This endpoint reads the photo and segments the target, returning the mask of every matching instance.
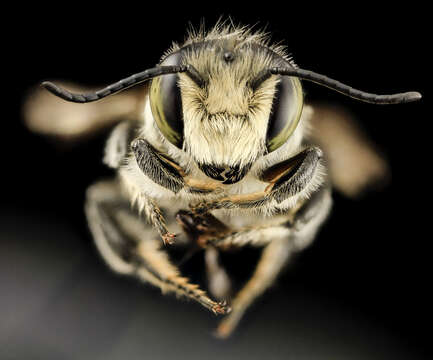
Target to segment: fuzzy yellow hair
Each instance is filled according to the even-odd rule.
[[[182,43],[173,42],[170,48],[162,57],[162,59],[175,52],[189,45],[218,40],[228,40],[233,42],[238,47],[246,45],[256,45],[266,47],[296,68],[296,65],[291,56],[287,51],[287,47],[279,43],[273,43],[269,33],[261,29],[255,29],[251,26],[241,25],[235,25],[231,19],[220,19],[214,26],[207,30],[203,21],[198,28],[191,25],[187,31],[187,35],[185,39]]]

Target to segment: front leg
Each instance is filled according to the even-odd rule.
[[[164,154],[158,151],[145,139],[137,138],[131,144],[131,148],[135,156],[138,165],[142,172],[157,184],[166,188],[176,194],[183,189],[188,192],[193,193],[218,193],[222,191],[220,183],[216,181],[211,180],[204,182],[193,179],[173,160]]]
[[[153,199],[143,194],[138,197],[140,198],[133,199],[133,204],[137,203],[138,210],[139,214],[144,213],[146,217],[150,223],[158,232],[163,241],[164,245],[171,245],[174,243],[175,235],[168,230],[166,224],[165,219],[160,209],[156,203]]]
[[[115,169],[119,169],[126,163],[129,152],[129,145],[134,135],[135,123],[131,121],[123,121],[115,127],[111,133],[106,145],[105,150],[104,162],[109,166]],[[166,226],[164,217],[155,201],[150,197],[133,190],[129,195],[132,200],[132,205],[136,205],[140,214],[144,213],[147,219],[150,223],[158,232],[165,244],[172,244],[175,235],[169,232]]]
[[[317,183],[315,183],[319,172],[321,160],[323,155],[322,151],[317,147],[310,147],[299,153],[293,157],[270,167],[261,174],[261,180],[271,183],[264,191],[268,193],[268,197],[274,200],[279,204],[285,200],[305,192],[316,190]]]
[[[277,205],[290,198],[294,200],[292,206],[302,197],[307,198],[309,194],[315,191],[322,181],[321,176],[321,167],[322,151],[316,147],[310,147],[290,158],[274,165],[262,172],[260,179],[268,184],[263,191],[252,193],[226,196],[211,202],[201,203],[191,206],[192,211],[197,214],[203,214],[215,209],[236,209],[257,208],[267,206],[272,206],[272,202]]]
[[[177,193],[185,187],[184,176],[180,168],[168,160],[163,158],[149,142],[143,139],[136,139],[131,144],[131,148],[135,156],[138,166],[146,176],[156,183],[170,190],[175,193]]]
[[[131,146],[135,159],[140,170],[155,183],[171,191],[176,194],[183,190],[192,193],[216,193],[221,190],[218,182],[208,182],[204,183],[191,179],[181,167],[175,162],[164,154],[158,151],[145,139],[138,138],[131,142]],[[140,191],[135,190],[130,193],[133,203],[137,204],[139,211],[144,213],[149,221],[158,232],[163,240],[164,244],[173,244],[175,235],[169,231],[166,227],[164,218],[155,200]]]

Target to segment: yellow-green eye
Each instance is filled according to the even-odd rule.
[[[292,77],[282,77],[276,87],[273,102],[272,108],[268,124],[267,135],[267,146],[269,153],[275,150],[285,143],[288,138],[292,135],[298,124],[300,119],[303,105],[303,96],[302,87],[299,79]]]
[[[153,116],[159,129],[166,139],[176,146],[182,149],[183,137],[183,123],[182,102],[180,90],[178,83],[178,74],[171,74],[169,75],[164,75],[153,79],[150,89],[150,103]],[[174,53],[166,58],[160,65],[163,66],[176,65],[180,65],[181,59],[181,53]]]

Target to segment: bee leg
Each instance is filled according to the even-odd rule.
[[[211,237],[206,240],[206,245],[211,245],[222,250],[226,250],[232,248],[239,248],[245,246],[263,247],[267,245],[276,238],[286,238],[290,235],[291,231],[288,227],[281,225],[283,226],[272,226],[254,227],[232,232],[222,237]]]
[[[216,314],[225,314],[231,309],[223,302],[216,302],[209,298],[203,290],[197,285],[189,283],[188,279],[181,276],[179,270],[170,261],[166,252],[160,248],[160,242],[157,238],[158,234],[149,226],[144,223],[137,213],[133,212],[127,200],[122,197],[118,183],[114,181],[104,181],[91,186],[88,190],[85,210],[88,220],[90,229],[94,237],[95,243],[106,263],[115,271],[122,274],[134,275],[151,284],[158,287],[164,292],[173,292],[179,295],[184,296],[195,301]]]
[[[111,167],[117,169],[127,160],[129,149],[129,144],[134,134],[134,123],[131,121],[123,121],[114,128],[111,133],[106,145],[105,150],[104,162]],[[169,232],[166,226],[164,217],[156,203],[149,197],[143,194],[131,194],[134,203],[137,203],[139,212],[140,213],[144,212],[147,219],[159,233],[165,245],[166,244],[172,244],[174,241],[175,235]]]
[[[262,179],[268,179],[271,184],[265,192],[270,192],[266,197],[273,199],[279,204],[288,198],[293,197],[310,188],[313,183],[318,171],[320,172],[321,161],[323,154],[321,150],[317,147],[310,147],[301,152],[293,157],[271,167],[262,174]],[[278,175],[272,178],[276,171]]]
[[[146,139],[138,138],[131,142],[131,148],[134,154],[138,166],[142,172],[154,182],[162,186],[176,194],[183,189],[188,193],[197,194],[206,194],[210,193],[217,194],[223,191],[220,182],[216,181],[201,181],[190,177],[180,165],[166,155],[157,151]]]
[[[272,206],[272,202],[279,204],[285,200],[291,198],[296,200],[295,196],[315,190],[321,180],[317,175],[320,171],[322,152],[318,147],[310,147],[291,158],[272,166],[264,171],[260,176],[261,180],[270,184],[262,191],[246,194],[240,194],[225,196],[213,201],[200,203],[191,205],[191,210],[196,214],[203,214],[210,211],[218,209],[241,209],[256,208],[266,206]]]
[[[329,185],[325,185],[311,195],[307,202],[304,203],[293,216],[291,220],[287,225],[290,226],[293,232],[292,239],[297,251],[299,251],[310,245],[322,223],[324,223],[331,209],[332,205],[331,188]]]
[[[231,305],[232,309],[231,313],[222,320],[216,330],[216,336],[222,338],[228,337],[233,331],[239,322],[246,310],[253,302],[260,295],[273,284],[281,270],[288,260],[292,252],[292,246],[289,239],[276,239],[269,243],[264,249],[261,256],[254,273],[251,278],[238,293],[233,300]]]
[[[131,211],[127,200],[122,198],[117,181],[101,181],[89,187],[86,194],[85,210],[89,227],[94,239],[95,244],[106,263],[116,272],[124,274],[133,274],[135,270],[135,266],[132,261],[133,250],[137,244],[135,240],[125,234],[122,230],[114,216],[121,211]]]
[[[183,177],[185,175],[179,166],[162,155],[145,139],[137,138],[131,144],[131,148],[134,154],[139,167],[143,173],[156,183],[170,190],[175,193],[177,193],[184,188],[185,184]]]
[[[332,204],[331,191],[330,187],[325,185],[311,195],[309,199],[300,206],[293,209],[287,213],[287,220],[281,226],[267,226],[247,228],[229,232],[228,231],[220,236],[208,236],[202,243],[204,247],[211,245],[222,250],[228,249],[234,247],[252,246],[259,247],[265,246],[271,241],[276,238],[286,238],[291,235],[299,251],[309,244],[312,240],[321,223],[323,223],[329,213]]]
[[[183,229],[184,233],[189,239],[190,243],[195,244],[194,253],[199,249],[204,248],[204,258],[205,262],[208,287],[211,293],[218,299],[225,299],[229,297],[231,289],[231,282],[227,273],[219,261],[219,250],[212,246],[208,246],[208,239],[227,233],[230,229],[210,214],[198,216],[187,210],[180,210],[176,215],[176,220]]]
[[[218,299],[226,299],[230,296],[231,288],[231,282],[229,277],[225,269],[220,263],[219,258],[219,254],[218,250],[214,247],[207,247],[205,250],[205,257],[206,271],[209,291]]]
[[[138,210],[140,214],[144,211],[146,218],[150,223],[153,227],[153,228],[157,230],[165,245],[170,245],[174,243],[175,236],[176,235],[168,231],[165,221],[164,217],[160,209],[153,199],[149,197],[144,194],[140,194],[140,196],[135,199],[133,203],[137,203]]]
[[[137,249],[137,253],[139,257],[139,262],[142,266],[138,268],[136,273],[140,278],[153,284],[161,289],[163,293],[168,292],[173,292],[179,296],[184,296],[195,301],[204,307],[216,314],[225,314],[230,312],[230,308],[224,301],[220,302],[214,301],[208,297],[206,293],[195,284],[191,284],[187,278],[181,276],[179,270],[169,260],[166,252],[160,249],[160,245],[158,241],[141,241]]]
[[[291,255],[303,249],[312,242],[320,226],[325,221],[332,204],[330,187],[325,186],[312,195],[309,200],[300,207],[292,219],[283,226],[266,227],[256,230],[252,229],[230,234],[218,240],[214,239],[211,243],[214,246],[222,247],[252,245],[258,246],[266,245],[253,275],[231,303],[232,311],[220,324],[215,335],[219,337],[227,337],[235,328],[246,310],[258,296],[271,286]]]

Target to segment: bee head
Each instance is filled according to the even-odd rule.
[[[389,95],[377,95],[361,91],[318,73],[298,68],[287,55],[282,47],[270,45],[267,36],[262,33],[254,33],[246,27],[237,28],[219,23],[210,31],[192,31],[184,44],[180,46],[175,44],[156,67],[132,75],[95,92],[85,93],[73,93],[50,82],[41,83],[47,90],[67,101],[82,103],[96,101],[138,84],[152,79],[149,96],[152,115],[160,131],[167,140],[190,155],[206,175],[228,184],[241,180],[258,158],[277,149],[289,141],[299,122],[303,104],[303,94],[299,78],[313,82],[358,100],[378,104],[395,104],[421,100],[421,94],[417,92],[408,92]]]
[[[150,91],[150,101],[153,116],[160,130],[169,141],[185,151],[191,156],[206,175],[227,184],[234,183],[242,179],[257,159],[267,153],[275,150],[286,142],[297,126],[302,111],[303,97],[300,81],[296,78],[274,76],[265,78],[261,76],[264,69],[279,66],[295,66],[283,53],[281,49],[266,46],[260,37],[241,31],[223,33],[209,35],[201,39],[192,39],[181,47],[176,48],[161,61],[160,66],[190,66],[194,71],[194,75],[187,73],[165,75],[152,80]]]

